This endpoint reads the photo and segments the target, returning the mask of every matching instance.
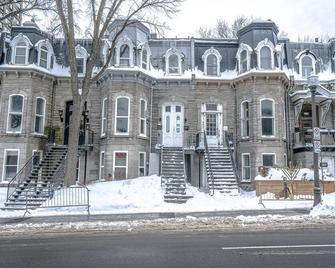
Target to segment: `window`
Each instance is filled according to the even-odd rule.
[[[247,180],[248,182],[251,178],[250,169],[251,169],[250,160],[250,154],[242,154],[242,180]]]
[[[260,50],[260,68],[263,69],[272,69],[272,57],[271,53],[272,53],[271,49],[267,46],[263,46]]]
[[[276,163],[275,158],[275,154],[262,154],[262,165],[268,168],[273,167],[275,164]]]
[[[240,66],[241,70],[239,71],[243,72],[246,72],[248,69],[248,65],[247,52],[248,51],[244,50],[241,52],[240,61]]]
[[[114,152],[114,179],[116,180],[127,179],[127,175],[128,157],[128,152]]]
[[[15,48],[15,64],[27,64],[28,62],[27,55],[28,57],[28,48],[26,43],[24,42],[18,42]]]
[[[76,182],[79,182],[80,180],[80,159],[78,156],[77,160],[76,169]]]
[[[177,55],[175,54],[173,54],[169,56],[168,60],[168,64],[169,68],[168,70],[169,74],[178,74],[179,72],[179,59]]]
[[[314,72],[314,63],[312,57],[308,55],[306,55],[302,57],[301,62],[301,74],[302,76],[307,78],[309,76]]]
[[[45,100],[42,98],[37,98],[36,101],[35,120],[35,133],[42,134],[44,134],[45,113]]]
[[[84,72],[84,67],[85,69],[84,62],[84,58],[76,58],[76,60],[77,70],[78,74],[83,74]]]
[[[139,175],[140,177],[145,176],[146,176],[146,153],[144,152],[140,152],[139,155]]]
[[[8,120],[7,128],[7,132],[16,133],[21,133],[22,127],[23,107],[23,96],[21,95],[11,95],[9,98]]]
[[[243,101],[241,105],[241,137],[245,138],[249,137],[249,102],[247,101]]]
[[[39,64],[41,67],[46,68],[48,67],[48,51],[47,47],[43,46],[40,49],[40,53]]]
[[[148,53],[146,49],[143,49],[142,52],[142,67],[143,69],[147,69],[148,64],[147,59],[148,61],[147,57],[148,59]]]
[[[99,180],[104,180],[104,176],[105,160],[105,153],[106,152],[102,151],[100,153],[100,159],[99,174]]]
[[[123,44],[120,48],[120,66],[130,66],[130,49],[128,45],[127,44]]]
[[[217,57],[214,55],[212,54],[207,57],[207,75],[211,75],[214,76],[218,75],[218,70],[217,72],[218,66]]]
[[[139,121],[140,129],[140,135],[146,136],[146,119],[147,107],[147,103],[146,101],[142,99],[140,102],[140,123]]]
[[[105,136],[106,135],[107,121],[107,98],[104,98],[102,104],[102,111],[101,132],[101,136]]]
[[[129,132],[129,98],[125,97],[118,97],[116,100],[116,128],[115,132],[118,134],[128,134]]]
[[[3,181],[10,181],[16,175],[18,171],[19,161],[19,150],[17,149],[5,149],[4,155],[3,174]]]
[[[261,116],[262,132],[262,136],[274,136],[274,101],[272,100],[266,99],[261,101]]]

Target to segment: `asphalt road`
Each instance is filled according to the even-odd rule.
[[[335,267],[335,226],[328,226],[318,229],[280,230],[260,231],[222,232],[218,231],[204,232],[170,232],[112,233],[97,233],[61,234],[45,235],[40,237],[20,238],[13,237],[9,238],[0,237],[0,267],[23,267],[27,268],[50,267],[135,267],[156,268],[175,267],[246,267],[250,268],[254,267],[261,268],[277,267],[284,268],[290,267],[299,268]]]

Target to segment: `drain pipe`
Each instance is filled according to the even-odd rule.
[[[155,83],[155,82],[151,82],[150,91],[150,108],[149,125],[149,159],[152,151],[152,117],[153,113],[152,109],[153,107],[153,91]]]

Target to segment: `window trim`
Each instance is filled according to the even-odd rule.
[[[168,75],[172,75],[170,76],[177,75],[181,75],[182,73],[182,60],[184,56],[183,55],[178,49],[174,48],[171,48],[167,50],[164,56],[165,60],[165,73]],[[178,73],[170,73],[169,59],[171,55],[176,55],[178,59]]]
[[[27,36],[20,33],[12,39],[10,43],[11,51],[11,63],[15,65],[28,65],[29,63],[29,54],[30,50],[33,46],[30,40]],[[25,49],[26,47],[25,63],[21,64],[17,64],[15,60],[16,58],[16,48],[18,43],[21,43],[19,42],[23,42],[26,44]],[[24,46],[19,46],[22,47]]]
[[[76,57],[76,61],[78,59],[83,59],[83,72],[81,72],[79,73],[77,69],[78,75],[84,75],[86,72],[86,63],[87,59],[89,56],[89,54],[85,48],[78,44],[75,48]],[[77,63],[76,64],[77,66]]]
[[[204,62],[204,71],[205,75],[214,76],[220,76],[221,72],[220,71],[220,66],[222,59],[222,57],[218,50],[217,50],[213,47],[209,48],[211,49],[206,50],[202,57],[202,59]],[[208,73],[207,62],[208,58],[210,55],[214,55],[216,57],[217,65],[217,71],[216,75],[209,75]]]
[[[134,46],[132,42],[127,36],[123,36],[116,44],[115,49],[115,58],[116,62],[115,63],[115,67],[123,67],[125,68],[134,67]],[[124,45],[128,45],[129,47],[129,66],[121,66],[120,63],[120,53],[121,47]]]
[[[262,160],[264,160],[263,157],[265,155],[273,155],[274,157],[274,166],[277,165],[276,153],[261,153],[262,161],[262,166],[269,167],[264,165],[264,161]]]
[[[102,150],[101,152],[100,150],[99,159],[99,180],[104,180],[104,176],[105,164],[105,159],[106,155],[104,150]],[[104,155],[104,162],[102,166],[102,163],[102,155]],[[103,173],[102,171],[103,169]]]
[[[244,43],[241,43],[238,49],[236,56],[238,67],[238,74],[246,72],[250,70],[250,61],[251,61],[250,57],[253,50],[252,49],[250,46]],[[241,69],[242,64],[241,63],[241,53],[244,51],[246,51],[247,57],[246,56],[247,62],[247,70],[243,71]]]
[[[47,49],[47,65],[46,69],[51,69],[51,64],[52,58],[54,54],[53,48],[48,39],[44,39],[46,40],[42,40],[38,41],[35,45],[35,49],[36,48],[38,52],[37,65],[42,68],[46,68],[45,67],[41,66],[40,62],[41,58],[41,51],[43,46],[45,46]]]
[[[11,180],[6,180],[4,179],[5,173],[5,171],[6,155],[8,151],[14,151],[18,152],[17,169],[16,174],[18,173],[20,165],[20,149],[11,149],[5,148],[4,151],[3,165],[2,176],[2,183],[9,183],[10,181]]]
[[[105,115],[105,111],[107,104],[107,97],[105,98],[103,98],[102,105],[101,123],[101,137],[105,137],[106,136],[107,128],[107,116],[108,112],[106,109],[106,113]]]
[[[147,103],[146,99],[142,98],[140,99],[139,112],[139,136],[147,137],[147,132],[146,119],[147,107]],[[144,101],[145,108],[144,111],[145,114],[144,117],[141,117],[141,109],[142,101]],[[141,133],[141,124],[143,120],[144,122],[144,133]]]
[[[126,96],[118,96],[115,100],[115,115],[114,120],[115,118],[114,130],[114,134],[120,136],[129,136],[130,132],[130,101],[130,97]],[[117,113],[118,103],[118,99],[120,99],[121,98],[127,98],[128,100],[128,114],[127,118],[128,120],[127,125],[127,129],[128,131],[124,133],[120,132],[117,132],[117,121],[118,117],[125,118],[125,116],[118,116]]]
[[[34,126],[34,134],[39,135],[44,135],[45,133],[44,129],[45,127],[45,122],[46,106],[46,99],[43,97],[36,97],[35,104],[35,109]],[[36,125],[37,109],[37,101],[38,99],[42,99],[43,101],[43,113],[42,117],[40,114],[39,116],[43,118],[42,123],[42,132],[36,132]]]
[[[11,134],[21,134],[22,132],[23,119],[24,103],[24,95],[20,94],[12,94],[8,96],[10,97],[9,98],[7,112],[7,122],[6,133]],[[11,99],[12,96],[21,96],[22,98],[22,102],[21,119],[21,123],[20,130],[18,131],[11,131],[10,132],[9,127],[10,109],[12,100]],[[16,114],[18,113],[16,112],[15,112]]]
[[[257,63],[258,69],[263,70],[269,70],[267,69],[261,68],[261,52],[262,48],[267,47],[270,49],[271,61],[270,66],[271,64],[271,69],[274,69],[274,56],[275,48],[272,42],[267,38],[265,38],[265,39],[258,43],[257,48],[256,46],[257,59]]]
[[[141,177],[147,176],[146,175],[146,152],[139,152],[138,165],[138,176]],[[144,156],[144,166],[141,166],[140,159],[142,153]],[[140,174],[140,169],[143,168],[144,170],[144,175],[142,176]]]
[[[250,153],[242,153],[241,156],[241,169],[242,181],[251,181],[251,165],[250,161],[251,157],[250,158]],[[244,179],[245,171],[244,173],[244,168],[249,168],[250,175],[250,179]],[[246,154],[249,158],[249,166],[245,166],[244,163],[244,158],[243,158]]]
[[[140,67],[145,70],[150,70],[150,63],[151,51],[149,46],[148,43],[144,43],[146,44],[142,44],[141,50],[140,53]],[[147,55],[145,63],[146,64],[146,68],[143,68],[143,55],[144,49],[147,53]]]
[[[275,107],[275,103],[274,99],[270,98],[264,98],[260,99],[260,119],[261,125],[260,123],[261,129],[260,128],[261,137],[264,138],[274,138],[276,135],[276,121],[275,123],[276,118]],[[263,135],[263,128],[262,119],[265,118],[272,118],[273,120],[273,135]],[[272,117],[263,117],[262,112],[262,103],[264,100],[268,100],[272,101],[273,115]]]
[[[308,53],[304,53],[300,55],[299,62],[299,72],[302,77],[307,79],[308,77],[305,76],[302,71],[303,69],[302,61],[304,57],[309,57],[312,61],[312,69],[313,69],[311,73],[311,74],[316,73],[316,60],[314,56],[310,53],[306,54]]]
[[[113,180],[115,180],[115,168],[120,167],[118,168],[122,168],[126,167],[126,178],[124,179],[128,179],[128,168],[129,156],[128,151],[124,151],[120,150],[122,151],[114,151],[113,154]],[[115,158],[116,154],[117,153],[126,153],[126,166],[116,166],[115,164],[116,156]]]
[[[241,102],[241,108],[240,113],[241,111],[240,120],[240,130],[241,138],[246,139],[250,138],[250,102],[247,100],[245,100]],[[248,118],[246,119],[242,117],[244,114],[244,110],[243,110],[245,102],[246,103],[248,103]],[[247,133],[249,133],[249,135],[245,136],[243,134],[244,124],[247,120],[248,124]]]

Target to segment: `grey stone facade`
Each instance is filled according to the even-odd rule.
[[[162,38],[151,37],[148,28],[139,23],[127,28],[120,40],[117,49],[124,45],[129,46],[129,56],[124,58],[118,51],[111,66],[90,93],[87,103],[88,118],[86,138],[93,133],[94,139],[87,152],[86,171],[86,182],[100,179],[134,178],[160,172],[160,145],[177,146],[181,145],[185,150],[186,173],[190,183],[198,187],[206,187],[203,155],[197,151],[197,134],[205,130],[214,145],[225,145],[225,134],[230,135],[238,173],[245,187],[253,188],[253,179],[258,173],[258,168],[264,164],[264,153],[273,156],[273,165],[285,166],[289,160],[310,168],[312,161],[306,132],[310,120],[308,113],[310,97],[306,89],[306,73],[311,72],[319,73],[323,92],[318,97],[320,127],[329,133],[322,136],[323,156],[334,165],[334,136],[335,110],[333,105],[335,70],[333,39],[326,43],[297,43],[279,39],[277,26],[272,21],[256,21],[240,30],[236,40],[226,40]],[[19,149],[17,169],[23,166],[31,156],[33,150],[44,150],[51,132],[57,145],[66,142],[66,123],[69,115],[71,95],[65,45],[64,40],[54,38],[41,31],[34,23],[12,28],[11,34],[2,33],[0,51],[0,170],[2,185],[7,185],[4,179],[5,159],[5,149]],[[8,133],[10,95],[23,95],[21,131],[14,133]],[[45,99],[44,133],[35,133],[37,97]],[[79,180],[84,183],[85,151],[79,150]],[[77,47],[81,55],[90,50],[90,40],[80,39]],[[41,45],[48,48],[46,68],[41,66]],[[20,58],[17,48],[19,42],[26,42],[26,58]],[[102,66],[107,42],[102,44],[97,66]],[[115,107],[119,97],[128,102],[127,110]],[[110,37],[119,22],[115,21],[110,28]],[[249,163],[243,163],[242,155],[249,155]],[[302,60],[306,56],[312,61],[310,66]],[[147,51],[148,58],[143,61],[143,50]],[[271,128],[270,134],[262,128],[266,125]],[[241,128],[248,125],[248,136]],[[247,102],[247,112],[241,108]],[[272,109],[260,107],[271,104]],[[141,112],[142,100],[146,108]],[[247,169],[251,176],[245,175]],[[335,175],[331,167],[329,172]],[[119,126],[126,129],[120,131]]]

